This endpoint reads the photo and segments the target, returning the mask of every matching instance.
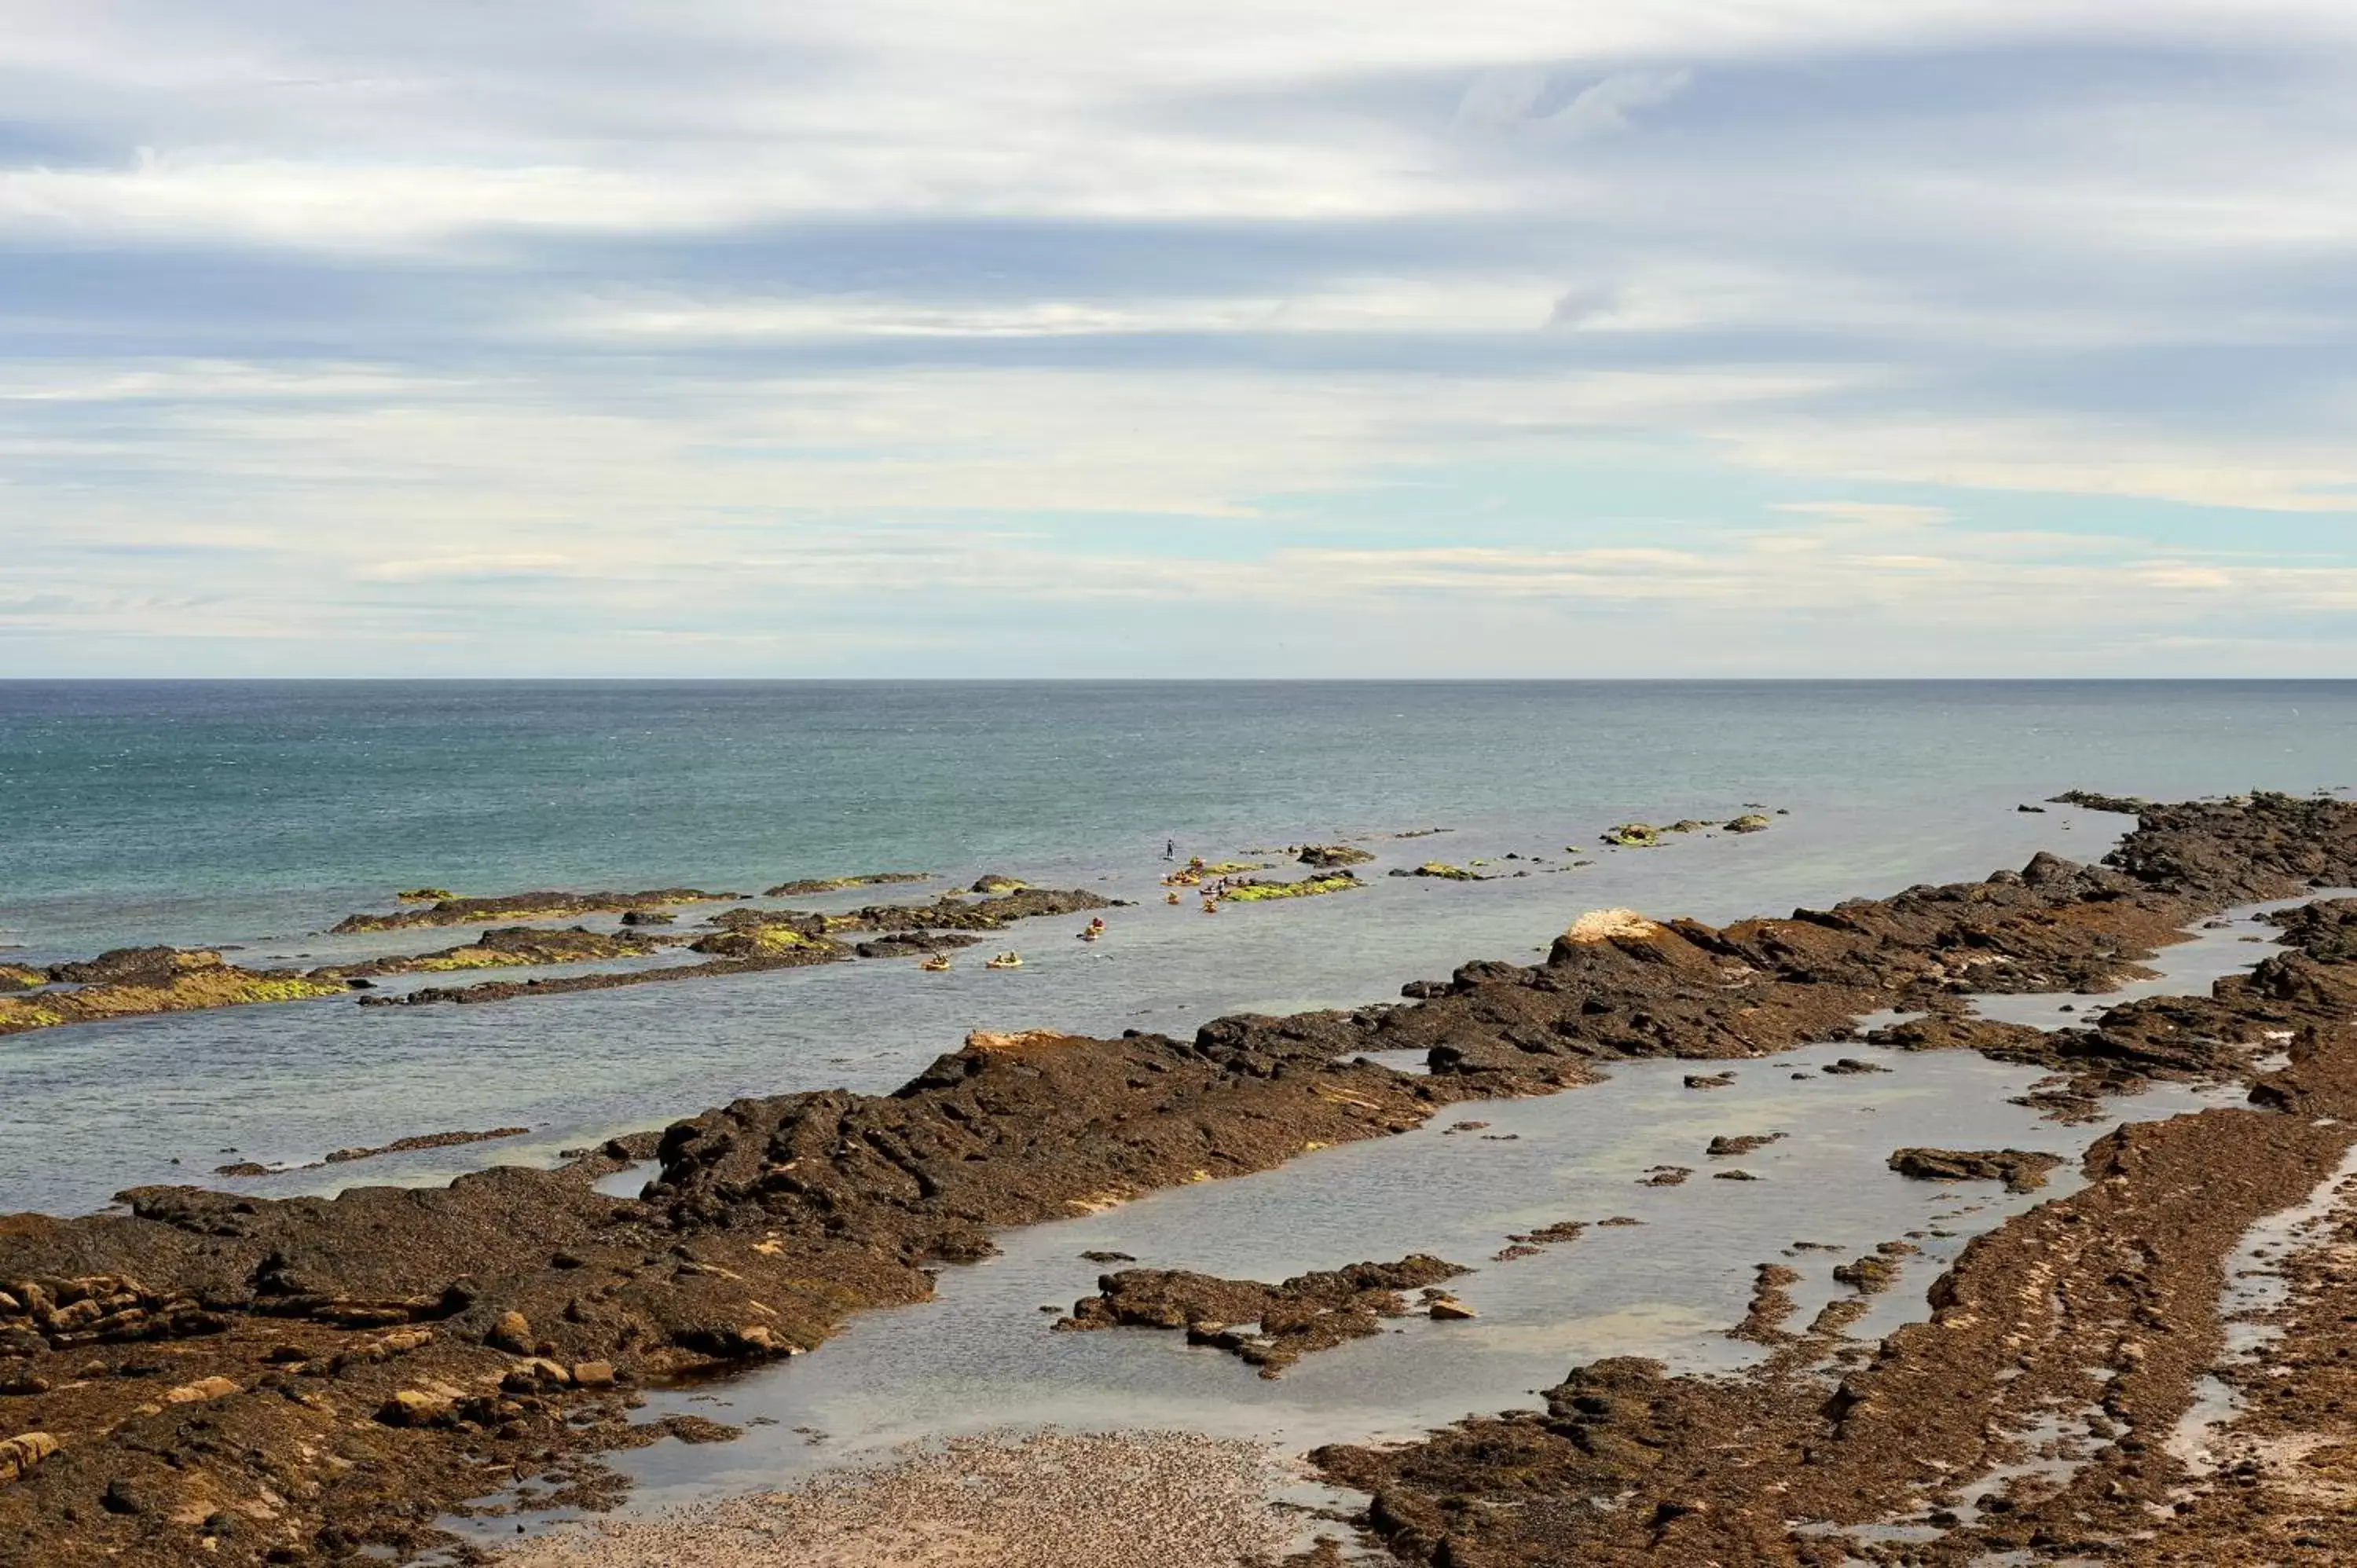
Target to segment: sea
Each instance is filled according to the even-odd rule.
[[[909,870],[939,881],[793,902],[823,909],[963,886],[987,871],[1125,899],[1102,942],[1073,942],[1077,920],[1044,920],[1007,933],[1028,962],[1010,973],[881,961],[459,1007],[361,1008],[344,997],[48,1030],[0,1039],[0,1211],[91,1212],[134,1185],[204,1181],[232,1161],[289,1167],[238,1190],[321,1193],[358,1182],[427,1183],[494,1163],[551,1163],[564,1150],[747,1096],[824,1087],[888,1091],[976,1027],[1188,1033],[1221,1013],[1366,1004],[1475,958],[1529,959],[1585,909],[1619,906],[1717,921],[1985,874],[2040,852],[2100,858],[2129,820],[2048,801],[2071,788],[2168,799],[2357,785],[2357,682],[0,682],[0,958],[42,962],[138,943],[222,947],[246,965],[296,964],[472,940],[471,928],[341,939],[326,929],[418,885],[468,892],[691,886],[750,893],[789,879]],[[1162,902],[1166,854],[1284,862],[1283,847],[1349,839],[1376,854],[1361,892],[1203,911]],[[1769,831],[1676,834],[1656,850],[1608,849],[1599,835],[1623,820],[1724,822],[1754,810]],[[498,1141],[322,1167],[326,1151],[448,1130],[527,1127]],[[1395,875],[1433,860],[1474,869],[1482,881]]]

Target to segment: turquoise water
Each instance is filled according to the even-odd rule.
[[[1018,974],[920,976],[907,963],[867,963],[462,1009],[359,1009],[342,999],[47,1032],[0,1044],[0,1208],[89,1208],[132,1182],[194,1178],[228,1156],[300,1163],[335,1147],[457,1127],[531,1124],[531,1138],[252,1183],[275,1192],[339,1180],[427,1180],[494,1159],[541,1158],[595,1133],[652,1125],[737,1095],[835,1084],[889,1089],[974,1026],[1188,1029],[1221,1011],[1369,1002],[1471,956],[1524,957],[1583,909],[1617,903],[1719,919],[2013,865],[2040,846],[2091,859],[2125,823],[2115,816],[2012,809],[2073,785],[2162,796],[2357,783],[2357,685],[2336,683],[801,684],[793,683],[0,683],[0,941],[45,958],[138,940],[243,944],[249,963],[350,950],[314,933],[419,882],[474,890],[691,885],[753,891],[784,878],[905,867],[966,881],[986,868],[1140,900],[1092,948],[1053,921],[1019,938],[1032,962]],[[1440,825],[1440,838],[1369,841],[1381,856],[1365,893],[1206,916],[1154,903],[1166,837],[1189,854]],[[1658,852],[1595,854],[1588,869],[1474,885],[1382,877],[1423,859],[1561,854],[1623,818],[1726,817],[1753,800],[1789,811],[1768,834],[1686,839]]]
[[[1724,683],[1259,684],[0,682],[0,939],[48,950],[135,940],[201,941],[307,929],[418,882],[486,889],[596,884],[766,886],[785,876],[863,869],[1052,862],[1157,850],[1169,834],[1191,844],[1511,819],[1529,812],[1660,814],[1743,798],[1937,809],[1952,799],[2081,786],[2166,794],[2357,782],[2357,683]]]

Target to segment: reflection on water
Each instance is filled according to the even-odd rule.
[[[650,1159],[631,1164],[597,1179],[593,1184],[593,1190],[607,1197],[628,1199],[640,1198],[645,1187],[661,1173],[662,1161]]]
[[[1464,1415],[1528,1405],[1574,1365],[1618,1353],[1656,1356],[1681,1369],[1737,1368],[1761,1353],[1725,1333],[1744,1314],[1757,1262],[1782,1260],[1802,1270],[1799,1321],[1838,1293],[1830,1268],[1886,1240],[1913,1236],[1924,1255],[1903,1260],[1901,1284],[1876,1302],[1876,1334],[1922,1308],[1921,1291],[1973,1234],[2077,1182],[2075,1158],[2038,1197],[2006,1194],[1995,1184],[1937,1185],[1903,1179],[1886,1168],[1889,1151],[1910,1144],[2042,1148],[2073,1156],[2105,1128],[2057,1126],[2007,1102],[2038,1075],[1964,1054],[1873,1053],[1889,1074],[1826,1076],[1816,1070],[1855,1044],[1737,1065],[1733,1088],[1704,1093],[1684,1089],[1684,1061],[1619,1064],[1610,1082],[1547,1098],[1467,1105],[1459,1114],[1489,1122],[1484,1138],[1446,1133],[1457,1112],[1416,1132],[1320,1152],[1271,1173],[1157,1193],[1110,1212],[1004,1234],[1002,1257],[943,1273],[932,1302],[863,1316],[813,1354],[720,1387],[656,1395],[646,1416],[693,1411],[750,1427],[739,1442],[691,1448],[667,1443],[618,1458],[640,1484],[634,1509],[771,1485],[923,1437],[1034,1424],[1081,1430],[1155,1427],[1264,1438],[1297,1452],[1325,1441],[1407,1437]],[[1477,1267],[1456,1290],[1480,1316],[1469,1323],[1400,1319],[1383,1334],[1308,1358],[1275,1381],[1175,1335],[1139,1330],[1055,1334],[1052,1313],[1096,1288],[1088,1250],[1128,1252],[1142,1264],[1261,1279],[1425,1251]],[[1509,1262],[1491,1261],[1511,1234],[1565,1219],[1592,1222],[1578,1239]],[[2141,1119],[2197,1107],[2201,1097],[2162,1089],[2120,1105]],[[1784,1139],[1733,1160],[1704,1154],[1713,1135],[1772,1132]],[[1637,1178],[1663,1163],[1695,1167],[1683,1187],[1646,1187]],[[1728,1165],[1752,1173],[1752,1182],[1709,1179]],[[1799,1240],[1832,1250],[1791,1253]]]

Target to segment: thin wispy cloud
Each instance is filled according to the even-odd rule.
[[[2357,672],[2352,263],[2357,239],[2357,18],[2323,0],[2171,0],[2129,13],[2089,0],[1520,5],[1011,4],[982,12],[898,0],[833,11],[696,0],[361,8],[27,0],[0,43],[0,664],[13,671],[919,673],[1576,673],[1634,648],[1657,672]]]

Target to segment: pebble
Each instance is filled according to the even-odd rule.
[[[790,1491],[721,1500],[655,1519],[578,1523],[510,1549],[498,1559],[502,1568],[1233,1568],[1243,1559],[1276,1556],[1295,1545],[1298,1529],[1274,1508],[1269,1495],[1291,1481],[1270,1449],[1256,1444],[1172,1432],[1076,1433],[989,1434],[902,1448],[875,1465],[827,1473]]]

